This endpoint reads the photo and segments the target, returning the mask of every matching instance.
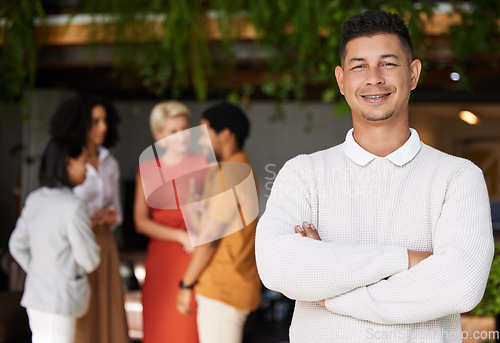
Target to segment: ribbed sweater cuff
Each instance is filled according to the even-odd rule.
[[[382,274],[388,277],[400,272],[408,269],[408,251],[406,248],[397,246],[385,246],[384,256],[381,268]]]
[[[325,300],[325,306],[329,311],[342,315],[349,315],[352,310],[352,309],[350,305],[350,299],[349,293],[345,294]]]

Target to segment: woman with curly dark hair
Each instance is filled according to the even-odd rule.
[[[52,137],[71,137],[80,141],[82,145],[86,146],[88,153],[86,181],[73,189],[74,194],[87,204],[96,240],[101,248],[101,262],[97,270],[88,276],[92,291],[89,309],[86,315],[78,320],[75,339],[75,343],[120,343],[129,342],[125,312],[122,285],[119,269],[119,254],[113,230],[122,223],[122,215],[119,191],[119,182],[120,174],[118,162],[108,149],[115,145],[119,138],[117,126],[120,121],[119,114],[111,102],[106,99],[91,95],[79,95],[61,104],[50,121],[50,132]]]

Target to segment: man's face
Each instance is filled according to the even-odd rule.
[[[407,120],[409,98],[411,90],[416,88],[421,68],[421,64],[419,60],[410,61],[409,53],[405,50],[398,37],[393,34],[380,34],[368,37],[359,37],[347,42],[345,57],[341,66],[336,67],[335,73],[340,90],[345,97],[352,111],[353,122],[365,121],[372,122],[383,122],[396,119]]]

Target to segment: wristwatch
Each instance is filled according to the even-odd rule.
[[[182,289],[193,289],[196,283],[195,281],[193,284],[189,285],[185,285],[182,279],[179,284],[179,287]]]

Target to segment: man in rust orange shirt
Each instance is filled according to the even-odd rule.
[[[205,219],[200,221],[200,231],[206,230],[217,233],[194,247],[190,263],[180,283],[180,288],[177,299],[177,306],[180,312],[188,315],[192,312],[191,293],[194,289],[197,302],[197,318],[200,343],[235,343],[242,342],[244,325],[250,312],[256,309],[260,301],[261,289],[261,282],[256,268],[254,243],[258,212],[256,185],[247,155],[242,149],[249,133],[250,125],[247,117],[239,107],[228,103],[221,103],[207,109],[203,114],[201,124],[207,126],[208,136],[200,138],[200,144],[212,147],[219,164],[208,173],[204,188],[206,198],[219,192],[220,183],[228,195],[236,194],[238,208],[218,197],[213,197],[211,201],[207,201],[204,215]]]

